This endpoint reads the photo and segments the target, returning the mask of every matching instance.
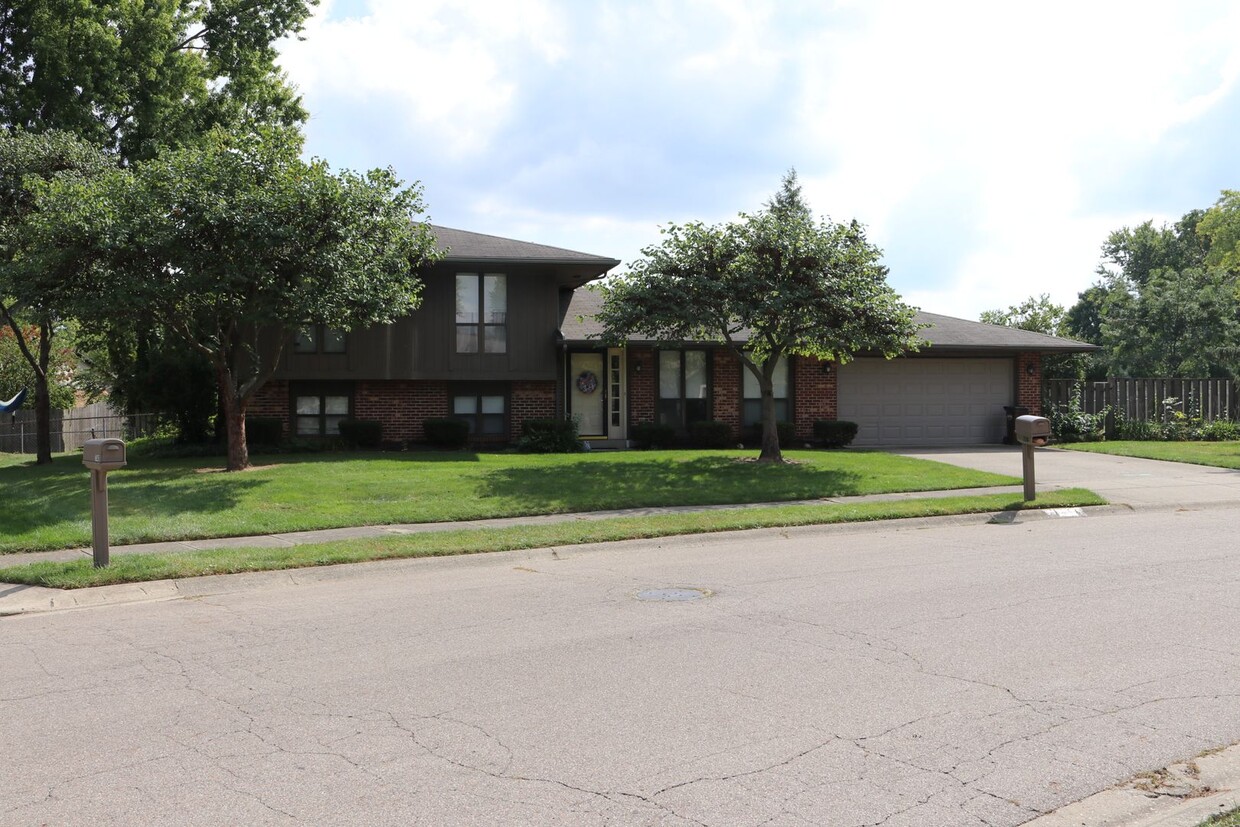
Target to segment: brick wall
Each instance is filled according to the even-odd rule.
[[[394,381],[373,380],[356,382],[354,393],[354,416],[360,419],[375,420],[383,423],[383,440],[424,440],[423,421],[428,418],[445,417],[449,412],[447,384],[441,381]]]
[[[1016,404],[1028,408],[1033,415],[1041,415],[1042,387],[1042,358],[1039,352],[1021,352],[1016,358],[1017,386]],[[1033,370],[1031,375],[1029,370],[1031,365]]]
[[[556,417],[557,381],[521,381],[512,383],[509,400],[509,427],[510,437],[514,440],[522,434],[522,423],[528,419],[548,419]]]
[[[795,431],[798,438],[809,439],[813,437],[813,424],[816,419],[837,419],[837,385],[838,365],[831,364],[829,372],[824,372],[824,362],[818,359],[797,357],[793,362],[793,400]]]
[[[647,423],[655,421],[656,375],[654,349],[630,347],[627,353],[628,389],[628,421],[630,426],[641,423]]]
[[[280,418],[284,423],[284,433],[288,434],[289,426],[288,420],[290,404],[289,387],[287,381],[268,381],[259,389],[251,400],[247,408],[247,417]]]
[[[730,350],[720,348],[713,351],[712,357],[713,361],[713,402],[712,419],[726,423],[731,427],[734,439],[739,439],[741,435],[741,373],[742,367],[739,361]]]

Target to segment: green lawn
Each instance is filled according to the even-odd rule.
[[[134,460],[128,468],[109,474],[111,542],[122,543],[273,533],[353,525],[430,522],[651,506],[770,502],[848,495],[1017,484],[1019,479],[877,452],[851,451],[786,452],[794,464],[770,467],[752,462],[754,452],[722,451],[630,452],[562,455],[477,454],[473,453],[327,454],[256,457],[257,468],[241,473],[219,473],[219,459]],[[89,545],[89,477],[77,454],[65,454],[49,466],[0,463],[0,527],[0,553]]]
[[[1162,460],[1240,469],[1240,441],[1201,442],[1197,441],[1173,442],[1151,441],[1108,441],[1106,442],[1078,443],[1056,446],[1073,450]]]
[[[779,527],[1038,508],[1104,504],[1099,496],[1079,488],[1047,493],[1028,505],[1010,493],[862,503],[760,507],[751,509],[604,519],[498,529],[458,530],[299,546],[291,548],[241,548],[159,555],[115,555],[107,568],[95,569],[89,559],[70,562],[42,562],[0,570],[0,582],[69,589],[111,584],[229,573],[296,568],[387,559],[455,555],[770,527]]]
[[[1202,822],[1198,827],[1240,827],[1240,807],[1229,812],[1217,814]]]

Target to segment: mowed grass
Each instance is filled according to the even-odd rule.
[[[591,520],[571,520],[560,523],[497,529],[454,530],[279,548],[236,548],[157,555],[137,554],[114,556],[108,568],[94,569],[89,558],[71,562],[44,562],[0,569],[0,582],[68,589],[114,584],[232,573],[288,569],[390,559],[456,555],[762,528],[783,527],[1038,508],[1099,505],[1106,501],[1084,489],[1067,489],[1040,496],[1035,502],[1026,503],[1010,494],[997,494],[843,504],[773,506],[739,510]]]
[[[790,451],[786,455],[794,463],[774,467],[753,462],[754,452],[728,451],[629,452],[564,455],[484,454],[480,453],[326,454],[255,458],[257,467],[242,473],[222,473],[222,460],[192,459],[161,460],[133,459],[129,467],[109,474],[110,530],[112,544],[275,533],[347,526],[451,521],[639,507],[770,502],[877,493],[948,489],[1016,484],[1019,479],[878,452],[848,451]],[[48,467],[17,463],[0,467],[0,554],[89,545],[89,475],[76,454],[65,454]]]
[[[1071,450],[1179,462],[1235,469],[1240,469],[1240,441],[1200,442],[1122,441],[1113,441],[1089,443],[1078,443],[1056,446]]]

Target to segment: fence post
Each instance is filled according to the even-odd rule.
[[[1115,419],[1115,407],[1117,403],[1117,380],[1113,377],[1108,377],[1105,390],[1104,403],[1106,414],[1104,420],[1104,432],[1105,438],[1109,440],[1114,438],[1116,430]]]

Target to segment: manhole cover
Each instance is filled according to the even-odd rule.
[[[639,592],[636,596],[638,600],[647,601],[671,602],[680,601],[689,601],[701,599],[710,595],[709,591],[703,589],[685,588],[665,588],[661,589],[649,589]]]

